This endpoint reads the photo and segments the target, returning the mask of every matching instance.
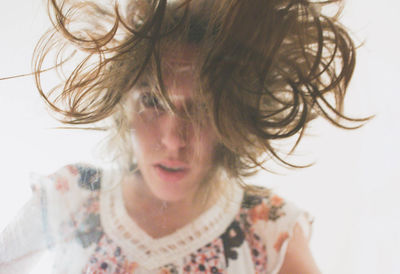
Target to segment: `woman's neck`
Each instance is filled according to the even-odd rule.
[[[193,221],[212,205],[212,199],[209,199],[205,202],[195,198],[172,202],[166,202],[155,197],[147,187],[145,183],[141,182],[142,178],[136,174],[125,178],[122,182],[124,205],[129,215],[137,225],[153,238],[160,238],[170,234],[189,223]]]

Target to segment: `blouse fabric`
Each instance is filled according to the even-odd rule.
[[[169,235],[159,238],[153,238],[140,228],[129,216],[123,202],[121,185],[117,176],[112,170],[100,169],[81,164],[67,166],[47,177],[36,177],[32,185],[34,196],[18,217],[15,223],[6,228],[0,236],[0,269],[3,262],[7,263],[17,269],[21,269],[35,252],[46,249],[54,254],[53,273],[180,273],[277,273],[282,266],[288,243],[296,223],[300,225],[307,238],[310,233],[310,223],[308,215],[280,197],[270,192],[263,196],[252,195],[233,185],[213,205],[195,220]],[[18,260],[22,257],[27,259]]]

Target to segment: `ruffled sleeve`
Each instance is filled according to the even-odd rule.
[[[285,258],[289,241],[293,235],[296,224],[299,224],[306,238],[310,240],[312,219],[308,213],[300,209],[292,203],[290,203],[274,193],[271,193],[262,197],[258,196],[249,196],[246,198],[248,204],[250,200],[252,204],[248,212],[250,220],[255,234],[259,235],[261,241],[265,244],[267,263],[267,273],[277,274],[281,268]]]
[[[295,225],[299,224],[307,240],[309,240],[311,236],[311,228],[312,220],[309,214],[296,207],[294,204],[285,201],[282,207],[283,215],[275,221],[270,222],[266,231],[267,235],[267,251],[269,260],[268,271],[273,274],[278,273],[281,268],[284,261],[288,246],[288,244],[294,232]],[[273,195],[272,199],[274,199]]]
[[[0,234],[0,273],[27,273],[32,265],[40,258],[42,253],[47,247],[46,235],[43,228],[42,209],[42,202],[40,195],[35,193],[27,203],[26,203],[13,220]]]
[[[66,242],[75,237],[75,231],[69,228],[74,221],[72,212],[76,212],[83,202],[93,191],[100,188],[99,172],[84,165],[69,165],[62,168],[55,173],[49,176],[40,176],[35,174],[31,175],[32,196],[28,203],[24,206],[15,218],[0,234],[0,273],[18,273],[9,271],[16,270],[20,273],[26,273],[33,264],[40,258],[39,254],[46,250],[51,249],[60,243]]]

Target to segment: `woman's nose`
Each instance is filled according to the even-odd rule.
[[[188,133],[187,122],[184,118],[179,117],[174,114],[167,114],[163,120],[161,125],[162,129],[162,133],[161,140],[162,145],[169,150],[178,150],[185,147],[187,144]]]

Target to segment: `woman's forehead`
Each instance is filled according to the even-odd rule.
[[[161,51],[160,58],[161,70],[162,76],[161,80],[167,94],[165,94],[172,103],[178,105],[182,103],[187,104],[191,104],[191,101],[196,97],[195,93],[197,89],[196,65],[198,53],[196,45],[187,44],[179,45],[173,48],[170,46],[163,47]],[[155,91],[156,94],[160,92],[157,76],[153,67],[148,74],[145,74],[139,82],[135,89],[139,93]]]
[[[168,47],[164,50],[162,54],[162,58],[163,66],[168,69],[169,68],[173,69],[173,71],[178,72],[190,71],[193,70],[197,62],[198,50],[197,46],[190,44],[183,44],[185,45],[180,45],[175,48]]]
[[[196,53],[195,47],[188,45],[180,47],[175,51],[169,51],[164,54],[162,64],[163,80],[171,101],[187,101],[187,99],[192,97],[195,89],[196,81],[195,72],[197,52]]]
[[[193,67],[187,66],[182,66],[178,65],[176,69],[164,75],[163,81],[167,92],[169,97],[172,102],[183,102],[187,101],[192,98],[196,88],[194,73]]]

